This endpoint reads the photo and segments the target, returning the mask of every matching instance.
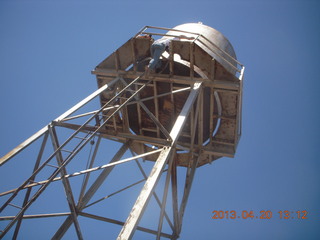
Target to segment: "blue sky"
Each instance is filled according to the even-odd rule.
[[[181,239],[320,239],[320,174],[320,164],[316,152],[319,134],[319,77],[320,29],[319,2],[310,0],[244,1],[144,1],[15,1],[0,0],[0,109],[1,113],[0,136],[0,155],[3,155],[88,95],[97,88],[95,78],[89,71],[146,25],[172,28],[180,24],[200,21],[218,30],[228,38],[233,46],[239,61],[246,66],[244,89],[243,114],[243,134],[235,158],[224,158],[198,169],[196,175],[184,219]],[[236,211],[252,210],[256,213],[266,210],[272,211],[274,217],[265,220],[255,219],[211,219],[213,210]],[[0,189],[8,189],[10,177],[22,174],[23,165],[19,161],[0,167]],[[307,219],[279,219],[279,210],[308,211]],[[47,229],[42,229],[37,233],[24,232],[20,239],[43,239]],[[95,235],[94,239],[101,239],[106,236]],[[104,226],[104,235],[108,233],[108,227]]]

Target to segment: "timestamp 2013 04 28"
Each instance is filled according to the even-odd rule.
[[[307,219],[308,212],[305,210],[298,210],[294,211],[286,210],[281,210],[274,212],[270,210],[259,210],[261,211],[245,210],[240,211],[232,210],[225,210],[227,211],[219,210],[215,210],[213,211],[212,212],[212,219],[273,219],[271,218],[284,219],[286,220],[291,219],[299,219],[303,220]]]

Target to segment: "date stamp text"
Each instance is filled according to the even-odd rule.
[[[244,210],[240,211],[230,210],[225,211],[221,210],[215,210],[213,211],[212,212],[212,219],[273,219],[271,218],[284,219],[286,220],[291,219],[299,219],[303,220],[307,219],[308,212],[305,210],[289,211],[291,210],[282,210],[275,212],[268,210],[255,211],[251,210]]]

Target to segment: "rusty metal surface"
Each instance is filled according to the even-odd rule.
[[[200,33],[194,41],[171,41],[169,50],[161,58],[162,66],[153,73],[144,76],[144,70],[150,59],[150,46],[152,42],[148,39],[135,37],[130,39],[98,65],[93,72],[97,78],[98,89],[93,93],[0,159],[0,166],[44,135],[32,175],[17,188],[0,193],[0,196],[9,195],[1,207],[0,211],[10,207],[17,207],[16,216],[5,216],[0,219],[12,221],[0,233],[0,238],[9,232],[16,225],[13,238],[17,238],[22,219],[61,216],[68,216],[52,238],[61,239],[73,223],[78,237],[82,240],[82,234],[77,218],[83,216],[124,226],[118,239],[130,239],[136,229],[156,235],[158,240],[161,235],[175,240],[181,231],[182,219],[196,168],[202,166],[222,157],[233,157],[241,134],[241,108],[243,65],[242,65],[240,77],[221,55],[235,57],[232,46],[221,34],[202,24],[187,24],[176,28]],[[88,204],[90,200],[101,187],[115,165],[139,159],[156,162],[148,178],[138,162],[139,168],[143,175],[143,179],[118,190],[108,196],[115,195],[147,180],[126,222],[82,212],[82,210],[107,198],[105,197]],[[26,215],[34,202],[51,183],[61,180],[70,209],[70,213],[62,213]],[[161,208],[158,231],[137,226],[152,194]],[[122,147],[116,152],[110,163],[93,167],[100,143],[103,138],[122,143]],[[90,152],[86,169],[69,174],[66,167],[76,156],[88,144],[94,145],[94,139],[99,136],[92,157]],[[78,203],[76,203],[68,177],[87,175],[81,187]],[[177,166],[186,167],[186,177],[180,207],[178,199]],[[154,190],[163,172],[167,172],[165,188],[161,202]],[[173,222],[166,212],[166,200],[169,187],[170,177],[172,184]],[[102,107],[84,112],[78,110],[97,97]],[[65,140],[59,143],[56,127],[62,127],[73,133]],[[162,222],[165,217],[173,231],[171,235],[162,232]],[[222,48],[216,52],[209,48],[207,37]],[[44,153],[49,135],[54,151],[50,154]],[[94,181],[89,182],[89,173],[102,170]],[[22,207],[16,205],[18,194],[25,194]],[[120,160],[129,148],[133,156]],[[48,178],[43,181],[37,180],[42,174]],[[232,66],[239,64],[236,60],[230,60]],[[55,157],[58,165],[51,163]],[[49,156],[46,160],[42,159],[44,154]],[[224,51],[228,52],[231,55],[225,55]],[[37,186],[37,191],[32,190]]]
[[[212,57],[218,60],[226,69],[232,73],[235,73],[235,69],[225,62],[223,58],[232,63],[230,64],[236,67],[236,62],[232,59],[236,59],[236,55],[234,50],[231,44],[227,38],[221,33],[215,29],[209,26],[205,25],[201,23],[187,23],[185,24],[179,25],[173,28],[174,29],[167,34],[174,35],[180,32],[173,31],[178,30],[200,34],[200,35],[195,41],[196,44],[208,54]],[[193,34],[181,33],[182,34],[188,36],[194,36]],[[223,53],[226,52],[227,54]],[[214,49],[214,51],[211,50]]]
[[[138,95],[142,100],[148,98],[144,103],[151,113],[155,115],[164,128],[170,131],[188,96],[190,91],[181,92],[160,97],[154,97],[164,93],[169,93],[175,89],[183,88],[192,85],[197,77],[215,83],[219,83],[218,88],[211,86],[203,85],[203,93],[198,100],[202,102],[200,118],[196,125],[191,125],[196,114],[192,111],[178,140],[178,144],[190,151],[204,151],[198,162],[198,167],[224,156],[233,157],[235,153],[238,138],[237,133],[238,126],[239,104],[241,95],[240,82],[233,69],[228,66],[218,55],[213,55],[211,51],[199,41],[172,41],[170,53],[173,57],[161,57],[162,68],[157,70],[152,76],[153,81]],[[150,53],[149,49],[152,42],[147,39],[133,37],[98,65],[93,72],[97,77],[98,87],[112,80],[116,74],[129,83],[132,78],[128,75],[143,72],[150,59]],[[122,132],[130,132],[142,137],[157,138],[165,140],[165,136],[159,132],[155,124],[145,111],[136,103],[127,106],[122,114],[128,116],[128,121],[119,115],[106,130],[109,134],[115,134]],[[222,34],[210,27],[200,24],[184,24],[173,29],[188,30],[202,34],[204,39],[208,38],[224,51],[235,58],[235,53],[230,43]],[[191,152],[177,150],[176,158],[179,166],[188,166]],[[133,141],[132,147],[136,153],[140,154],[151,149],[151,145]],[[107,102],[116,92],[116,86],[113,92],[108,92],[101,96],[101,104]],[[98,74],[104,70],[115,71],[114,74]],[[174,80],[180,77],[188,77],[183,83]],[[196,128],[195,136],[191,136],[191,127]],[[147,160],[155,161],[157,156],[153,156]],[[213,103],[210,101],[211,95],[215,95]],[[191,150],[191,138],[195,139]],[[117,132],[111,125],[117,125]],[[162,81],[165,77],[168,81]],[[228,85],[230,82],[231,89]]]

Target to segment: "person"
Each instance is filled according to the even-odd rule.
[[[146,67],[146,74],[148,75],[150,71],[153,71],[161,66],[160,57],[165,50],[168,49],[169,45],[172,40],[177,40],[186,39],[190,40],[194,39],[193,37],[189,37],[182,35],[177,37],[171,38],[162,38],[157,40],[153,42],[150,48],[151,58],[152,58],[149,63]]]
[[[144,35],[139,35],[135,38],[141,38],[153,40],[152,35],[150,34],[142,34]]]

